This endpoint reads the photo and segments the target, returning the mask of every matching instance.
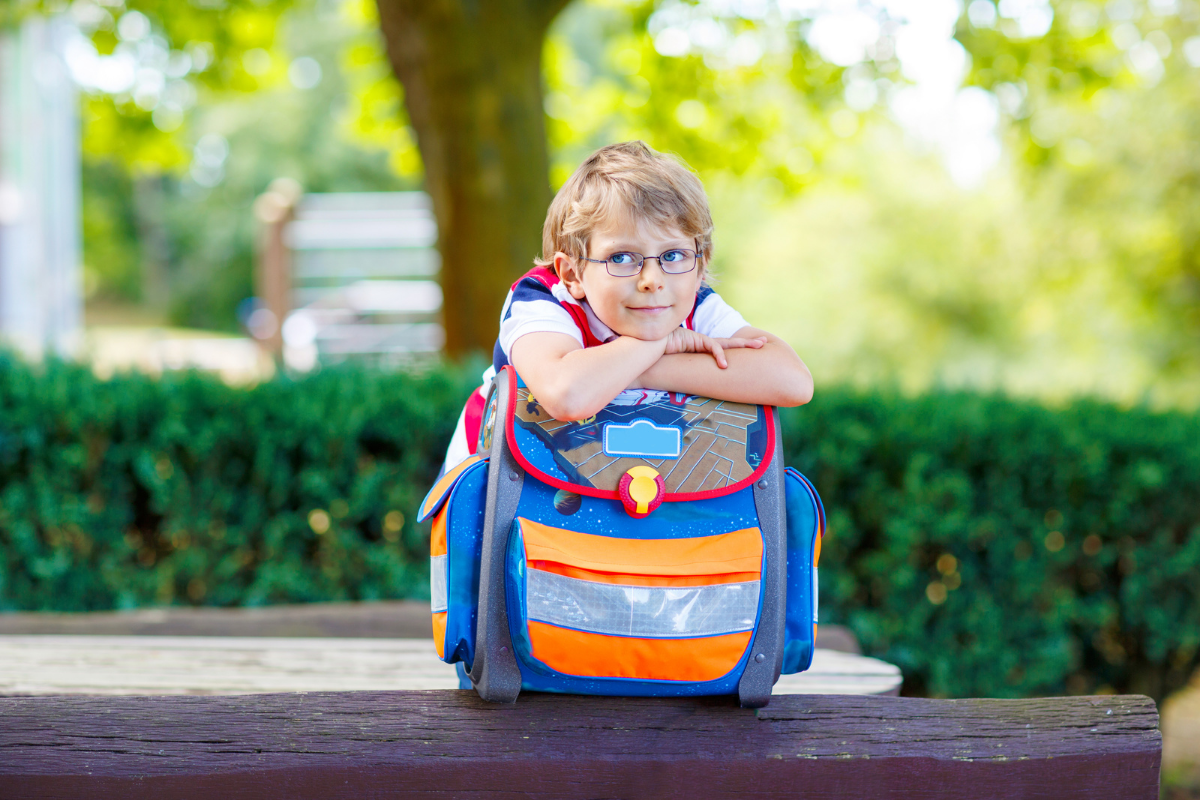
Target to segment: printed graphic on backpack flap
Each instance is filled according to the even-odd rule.
[[[551,417],[509,369],[512,403],[505,428],[510,450],[529,474],[554,486],[589,496],[619,499],[621,483],[634,467],[649,467],[662,477],[661,502],[708,499],[748,488],[764,472],[774,453],[774,419],[765,407],[661,391],[627,390],[594,416],[585,420],[564,422]]]
[[[430,543],[430,588],[433,638],[438,657],[449,663],[463,661],[469,669],[473,661],[478,609],[478,594],[487,476],[487,458],[472,455],[441,478],[422,502],[417,522],[433,518]]]

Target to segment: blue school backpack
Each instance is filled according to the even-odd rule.
[[[814,486],[795,469],[784,469],[776,409],[667,392],[627,391],[590,419],[565,423],[549,416],[509,366],[496,376],[485,409],[476,453],[440,478],[421,505],[419,521],[431,518],[431,592],[433,635],[438,655],[448,663],[461,662],[482,699],[513,703],[522,689],[596,695],[675,696],[737,694],[743,707],[764,707],[780,674],[803,671],[811,664],[817,621],[817,565],[826,518]]]

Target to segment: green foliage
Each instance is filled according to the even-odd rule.
[[[462,371],[444,371],[422,376],[333,369],[299,382],[283,380],[238,390],[197,374],[156,379],[128,374],[103,383],[82,367],[53,362],[37,369],[5,357],[0,366],[0,608],[72,611],[183,603],[229,605],[416,596],[427,586],[426,533],[413,524],[415,507],[434,478],[463,398],[473,387]]]
[[[551,183],[558,186],[594,148],[616,141],[640,137],[660,150],[676,153],[707,178],[727,174],[753,180],[766,179],[779,189],[795,192],[811,182],[813,168],[836,138],[830,131],[830,115],[839,110],[857,120],[842,99],[847,69],[825,62],[803,38],[809,20],[788,18],[772,5],[750,6],[642,2],[621,4],[598,0],[577,0],[559,16],[548,37],[543,66],[547,87],[548,138],[555,155]],[[664,27],[690,25],[714,30],[712,47],[692,46],[688,52],[665,56],[655,44]],[[877,77],[882,67],[870,61],[857,67],[858,77]]]
[[[397,175],[412,179],[420,177],[424,168],[404,102],[403,88],[394,76],[379,32],[378,10],[374,0],[347,0],[342,7],[342,22],[358,35],[348,38],[341,54],[339,66],[353,100],[352,109],[347,120],[352,139],[369,148],[385,148],[389,153],[389,167]]]
[[[140,271],[142,254],[138,235],[133,183],[128,172],[112,161],[86,162],[82,166],[82,184],[81,188],[83,237],[86,244],[84,270],[85,289],[92,297],[105,298],[137,299],[140,295]]]
[[[179,169],[188,162],[182,127],[187,113],[199,92],[220,94],[253,92],[279,85],[286,77],[286,65],[275,43],[281,15],[295,5],[294,0],[220,0],[216,2],[180,2],[176,0],[119,0],[97,3],[90,0],[77,0],[68,8],[71,17],[101,56],[119,55],[134,59],[144,74],[156,76],[148,83],[139,78],[134,85],[114,93],[94,91],[85,98],[84,153],[93,158],[115,158],[138,172]],[[25,6],[51,12],[63,10],[63,4],[49,0],[31,0]]]
[[[42,3],[38,0],[5,0],[0,3],[0,31],[11,29],[28,17],[39,10]]]
[[[825,500],[830,530],[821,558],[822,618],[852,627],[866,650],[902,667],[906,693],[939,696],[1018,696],[1115,691],[1145,693],[1159,698],[1184,685],[1200,660],[1200,419],[1196,415],[1155,414],[1084,401],[1056,410],[994,396],[938,394],[915,398],[825,391],[809,406],[785,414],[789,461],[812,479]]]
[[[909,694],[1006,696],[1134,690],[1160,697],[1183,684],[1200,660],[1200,417],[1151,413],[1086,402],[1057,410],[995,396],[942,394],[913,398],[822,389],[812,405],[785,413],[787,461],[812,478],[825,500],[830,529],[822,555],[822,620],[850,625],[869,653],[901,665]],[[427,589],[427,529],[413,524],[416,506],[434,477],[463,399],[475,385],[475,369],[449,369],[414,376],[338,368],[296,382],[281,380],[240,390],[194,374],[153,379],[131,374],[100,382],[83,368],[53,362],[37,369],[8,359],[0,361],[0,608],[72,611],[163,604],[233,605],[422,596]]]
[[[1041,266],[1047,276],[1039,294],[1103,294],[1105,311],[1118,318],[1155,377],[1193,386],[1200,375],[1200,223],[1194,211],[1200,201],[1200,151],[1195,146],[1200,117],[1200,4],[1189,1],[1169,4],[1136,0],[1108,3],[1053,1],[1054,23],[1043,37],[1021,37],[1013,20],[999,18],[995,24],[973,25],[964,14],[955,35],[973,57],[968,82],[994,92],[1001,102],[1009,149],[1020,157],[1018,165]]]
[[[284,176],[298,180],[307,191],[391,191],[415,188],[413,181],[400,178],[389,167],[386,149],[370,149],[347,141],[348,118],[355,113],[348,100],[349,84],[337,65],[343,48],[362,34],[339,15],[325,12],[284,24],[280,44],[293,54],[313,59],[322,68],[319,84],[307,89],[276,85],[249,95],[230,93],[209,96],[191,113],[188,137],[201,156],[194,160],[191,174],[131,172],[118,159],[91,157],[84,161],[83,206],[85,264],[94,298],[154,301],[153,293],[138,285],[145,271],[139,261],[149,255],[159,262],[168,306],[159,309],[176,325],[230,331],[238,330],[235,307],[254,293],[253,276],[255,221],[251,204],[273,179]],[[147,242],[160,243],[156,251],[147,252]]]

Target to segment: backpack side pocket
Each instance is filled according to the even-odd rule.
[[[486,499],[487,460],[476,458],[452,476],[450,487],[441,483],[435,489],[440,495],[436,502],[423,504],[434,514],[430,542],[430,584],[433,639],[439,658],[448,663],[463,661],[469,669],[473,661],[478,610],[478,593],[484,511]]]
[[[785,472],[786,513],[787,519],[787,589],[784,658],[781,673],[788,674],[804,671],[811,664],[815,642],[818,612],[818,564],[822,540],[825,530],[825,516],[823,507],[815,488],[798,470],[788,467]]]

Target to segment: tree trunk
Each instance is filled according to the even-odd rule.
[[[447,353],[457,356],[478,349],[490,354],[496,337],[501,306],[510,284],[529,267],[540,249],[542,223],[550,198],[541,77],[541,56],[547,27],[568,0],[377,0],[389,61],[404,89],[406,106],[424,162],[426,184],[438,222]]]

